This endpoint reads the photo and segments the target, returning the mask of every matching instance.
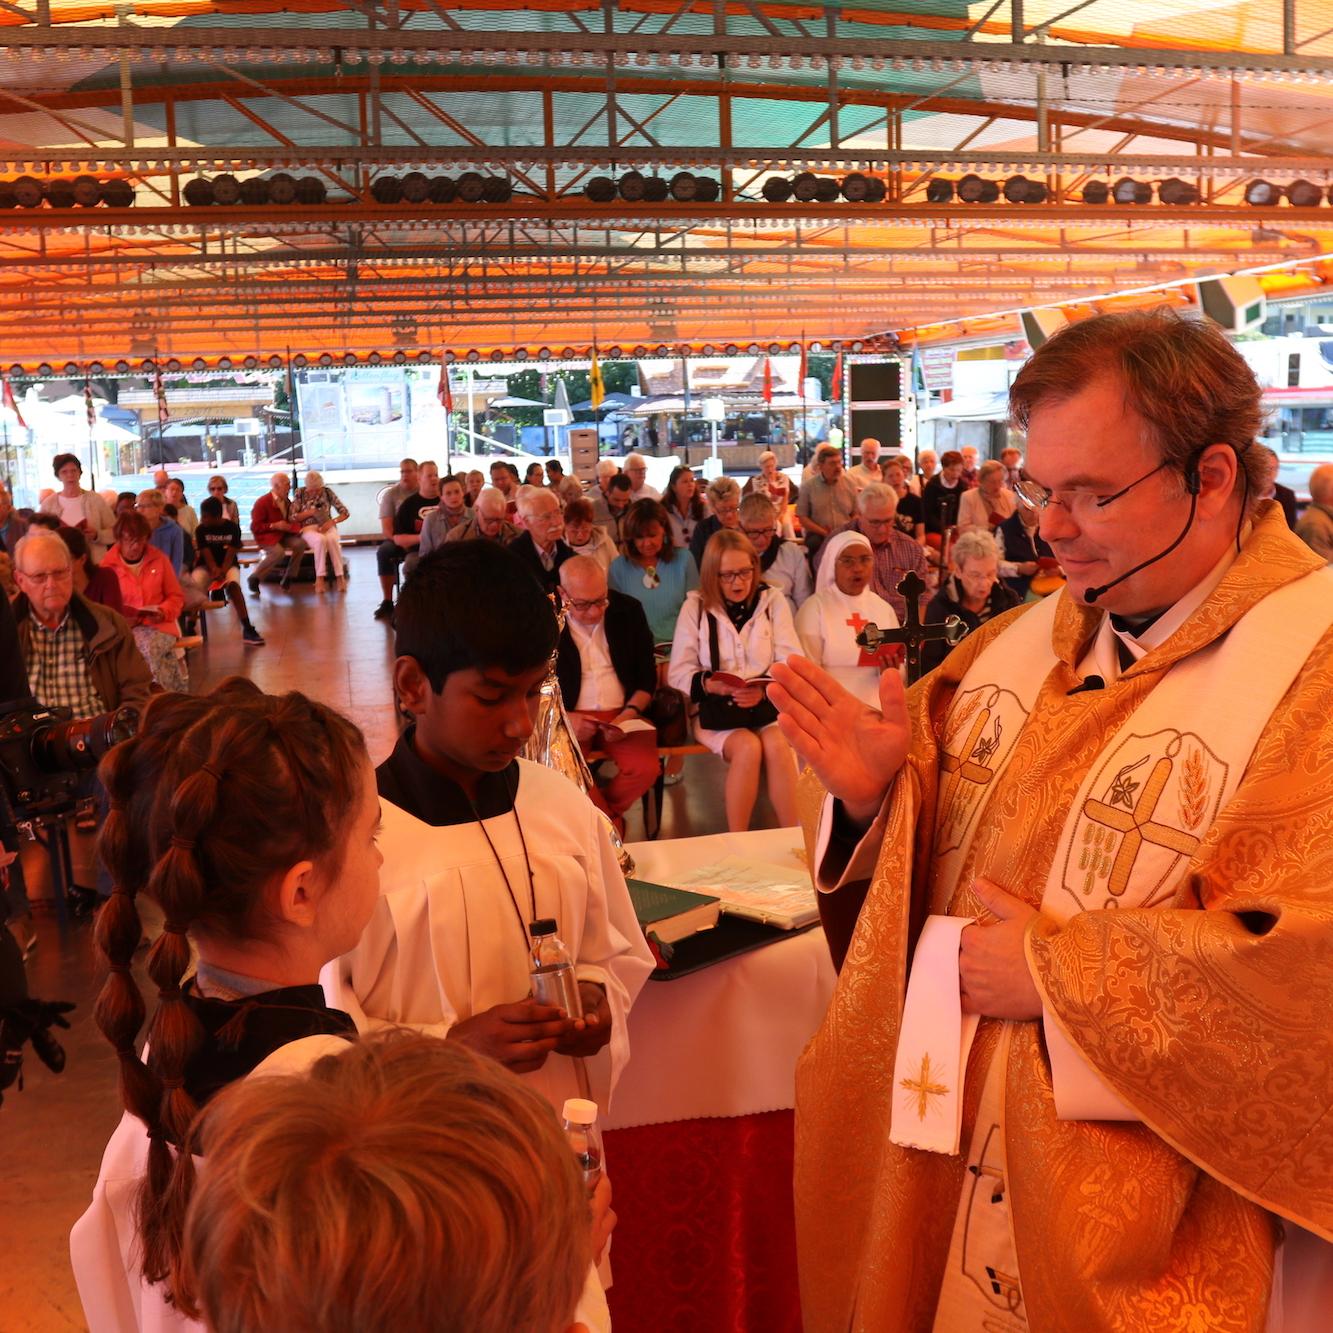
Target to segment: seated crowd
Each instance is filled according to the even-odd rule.
[[[929,585],[924,620],[980,626],[1059,577],[1036,529],[1020,455],[980,463],[949,451],[917,471],[866,440],[857,469],[822,449],[799,485],[765,461],[751,485],[676,468],[659,498],[635,454],[621,471],[602,464],[587,495],[556,463],[526,485],[509,463],[459,477],[407,459],[381,513],[379,618],[392,623],[394,691],[408,720],[389,758],[374,768],[360,730],[337,711],[298,692],[274,697],[235,677],[205,696],[186,693],[180,622],[203,597],[231,604],[246,643],[257,642],[239,575],[240,519],[219,476],[195,513],[172,477],[112,505],[79,489],[78,460],[58,462],[56,505],[28,519],[0,492],[0,539],[13,562],[17,651],[35,700],[85,716],[130,704],[143,712],[136,736],[111,750],[84,791],[105,810],[94,866],[86,838],[74,870],[105,891],[94,932],[107,973],[94,1016],[119,1065],[122,1115],[69,1245],[80,1296],[92,1330],[333,1329],[605,1330],[610,1318],[598,1268],[615,1224],[609,1164],[576,1158],[570,1099],[606,1104],[630,1057],[628,1016],[654,965],[601,813],[615,822],[661,777],[658,724],[675,698],[697,744],[724,760],[726,827],[747,829],[763,786],[782,826],[796,824],[797,763],[765,690],[773,666],[798,653],[822,665],[871,708],[901,653],[856,643],[868,624],[892,629],[911,613],[897,585],[910,573]],[[318,592],[345,580],[337,530],[348,510],[315,472],[295,492],[281,472],[250,515],[261,556],[249,580],[292,579],[306,549],[314,554]],[[545,766],[520,758],[554,651],[560,693],[578,742],[601,762],[588,797]],[[561,1005],[531,995],[535,941],[552,922],[575,973]],[[147,1002],[135,962],[149,900],[165,922],[144,960],[157,1000]],[[1313,522],[1333,521],[1333,474],[1319,478]]]

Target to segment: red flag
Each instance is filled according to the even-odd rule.
[[[831,397],[835,402],[839,402],[842,397],[843,365],[843,355],[840,350],[836,357],[832,374]]]
[[[90,378],[86,376],[83,392],[87,423],[90,433],[94,430],[96,423],[96,410],[91,382]]]
[[[13,412],[19,426],[26,429],[26,424],[17,404],[7,375],[0,373],[0,386],[2,386],[2,397],[3,405]]]
[[[800,345],[798,373],[798,383],[801,395],[804,396],[804,385],[808,375],[808,358],[806,344],[802,341]]]
[[[773,385],[771,365],[771,358],[766,356],[764,360],[763,375],[763,396],[766,403],[771,404],[773,397]]]
[[[439,380],[437,388],[437,395],[443,409],[447,412],[453,412],[453,401],[447,363],[442,354]]]

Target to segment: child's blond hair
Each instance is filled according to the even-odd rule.
[[[307,1075],[255,1076],[224,1089],[203,1114],[197,1146],[204,1155],[187,1222],[184,1251],[187,1284],[209,1327],[219,1333],[282,1330],[286,1333],[415,1333],[426,1330],[465,1330],[469,1333],[564,1330],[572,1320],[591,1257],[590,1204],[574,1156],[548,1103],[508,1071],[454,1043],[404,1032],[388,1032],[318,1061]]]

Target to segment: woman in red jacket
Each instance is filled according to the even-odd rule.
[[[148,665],[155,682],[167,691],[188,691],[188,671],[179,649],[177,622],[184,606],[184,595],[170,560],[157,548],[151,545],[149,523],[136,511],[120,514],[113,528],[115,544],[101,562],[100,568],[112,571],[119,582],[125,617],[132,624],[135,642]]]

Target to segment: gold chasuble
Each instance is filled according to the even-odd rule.
[[[1126,836],[1078,843],[1107,883],[1136,849],[1177,840],[1185,871],[1165,899],[1130,908],[1038,917],[1028,935],[1028,958],[1048,1017],[1137,1120],[1058,1119],[1042,1023],[982,1020],[968,1056],[959,1154],[923,1151],[890,1141],[895,1061],[909,965],[926,916],[973,917],[981,907],[968,886],[981,875],[1038,908],[1075,799],[1106,749],[1171,668],[1218,641],[1265,597],[1321,567],[1271,503],[1262,507],[1238,557],[1186,621],[1105,689],[1070,692],[1105,613],[1060,596],[1049,644],[1056,657],[996,774],[974,744],[995,732],[992,719],[950,717],[955,691],[980,652],[1032,609],[1020,608],[974,633],[909,694],[913,748],[885,806],[883,842],[829,1011],[797,1068],[796,1203],[805,1329],[931,1333],[964,1191],[984,1190],[991,1161],[1002,1163],[1024,1317],[1032,1331],[1261,1333],[1268,1316],[1281,1217],[1333,1241],[1333,630],[1325,633],[1270,716],[1230,801],[1195,818],[1198,755],[1182,753],[1171,800],[1197,823],[1189,838],[1148,814],[1129,831],[1114,795],[1088,803],[1088,819]],[[1157,802],[1170,767],[1145,763],[1125,780],[1132,809]],[[996,1314],[956,1328],[956,1333],[1012,1328],[1003,1272],[990,1297]],[[808,775],[800,792],[812,866],[824,793]],[[971,1145],[984,1087],[1003,1140]],[[920,1070],[912,1094],[929,1103],[945,1091],[931,1069]],[[941,799],[941,783],[974,785],[969,808]],[[973,829],[959,865],[957,815]]]

